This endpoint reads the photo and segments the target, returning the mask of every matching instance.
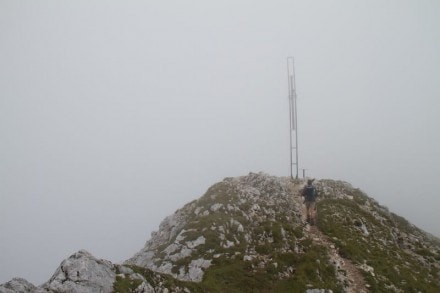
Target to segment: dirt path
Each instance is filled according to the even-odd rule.
[[[344,283],[344,291],[347,293],[365,293],[369,292],[367,285],[360,271],[351,261],[340,256],[338,250],[334,244],[329,240],[329,238],[320,231],[317,226],[311,226],[307,224],[304,228],[305,235],[308,235],[313,241],[315,243],[319,245],[325,246],[329,252],[330,261],[334,264],[336,270],[338,281],[339,279],[343,285]],[[304,206],[302,212],[302,219],[304,223],[306,219],[306,211]]]
[[[366,285],[365,281],[359,269],[349,260],[344,258],[339,255],[338,250],[333,243],[329,240],[327,236],[322,233],[316,226],[310,226],[308,225],[303,229],[308,230],[308,236],[312,239],[314,243],[324,246],[328,249],[329,253],[330,260],[335,266],[337,274],[337,278],[345,285],[344,291],[348,293],[365,293],[369,292]]]

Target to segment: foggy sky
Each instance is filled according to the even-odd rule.
[[[298,101],[299,165],[312,177],[344,180],[361,189],[390,209],[425,230],[439,236],[439,227],[440,119],[438,115],[440,91],[440,5],[438,1],[142,1],[0,1],[0,284],[20,275],[37,285],[48,280],[62,260],[80,249],[86,249],[97,257],[119,262],[129,258],[143,246],[162,219],[187,203],[201,196],[210,185],[227,177],[262,171],[277,176],[289,176],[289,140],[286,57],[294,55]]]

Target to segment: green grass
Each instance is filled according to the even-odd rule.
[[[135,266],[127,266],[135,272],[143,276],[150,285],[154,288],[168,288],[172,292],[177,291],[176,287],[181,289],[186,288],[195,293],[202,292],[208,292],[199,283],[189,282],[180,281],[168,275],[155,272],[148,269]],[[123,293],[134,292],[137,287],[143,282],[138,279],[131,279],[128,274],[123,277],[117,276],[113,288],[115,293]]]
[[[127,277],[125,277],[117,276],[113,288],[115,293],[116,292],[121,293],[130,292],[134,292],[134,291],[138,286],[142,284],[142,280],[134,280]]]
[[[329,262],[325,248],[321,246],[314,245],[309,241],[303,241],[301,244],[305,250],[304,254],[286,253],[274,253],[270,254],[271,262],[262,267],[258,267],[259,260],[255,260],[251,262],[246,262],[240,259],[232,260],[223,259],[219,260],[205,272],[204,278],[201,284],[204,288],[210,292],[304,292],[309,284],[314,288],[324,288],[331,289],[335,292],[342,292],[342,288],[336,281],[334,268]],[[286,279],[278,277],[279,273],[286,271],[289,267],[293,268],[294,272],[292,276]],[[266,248],[263,253],[271,252],[269,248]],[[277,262],[277,267],[272,264]]]

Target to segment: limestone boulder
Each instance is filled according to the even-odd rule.
[[[88,252],[84,250],[80,250],[62,262],[48,282],[42,285],[37,292],[45,292],[49,291],[60,292],[77,292],[84,293],[107,292],[112,292],[113,286],[116,276],[116,267],[109,261],[96,258]]]
[[[33,284],[22,278],[15,278],[10,281],[6,283],[0,285],[0,293],[10,293],[17,292],[21,293],[28,292],[33,292],[37,289],[36,288]]]

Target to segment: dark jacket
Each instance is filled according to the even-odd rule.
[[[312,185],[306,185],[303,190],[301,195],[305,197],[305,201],[314,202],[316,199],[316,188]]]

